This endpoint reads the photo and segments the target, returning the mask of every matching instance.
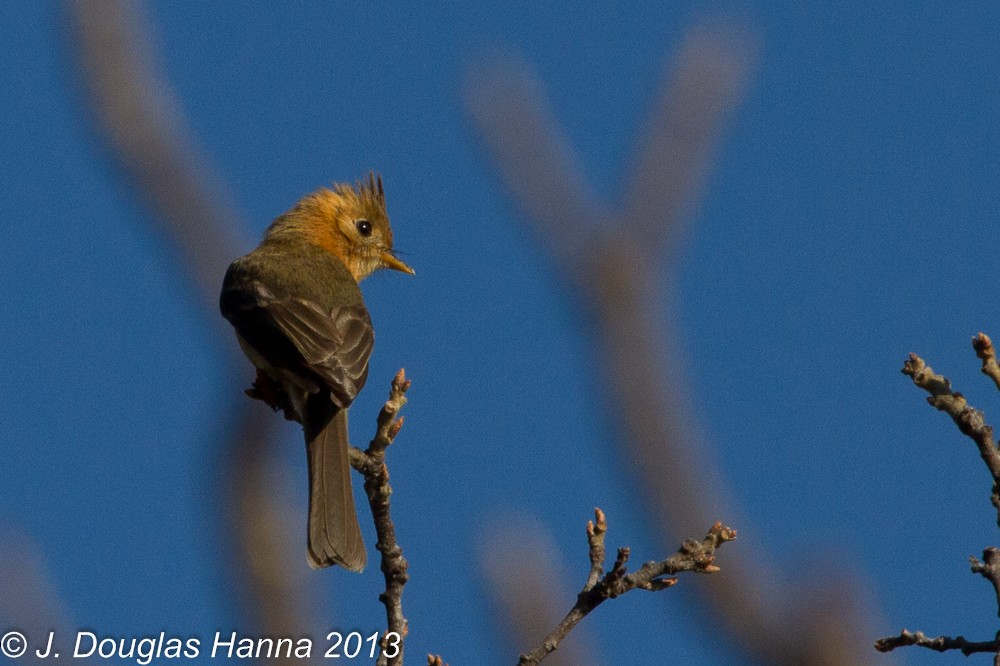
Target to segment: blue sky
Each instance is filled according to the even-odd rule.
[[[603,3],[388,3],[375,7],[342,3],[154,3],[147,10],[158,60],[199,143],[248,225],[236,231],[248,251],[271,219],[318,186],[382,172],[398,247],[418,274],[376,276],[363,285],[378,335],[368,386],[351,411],[352,439],[366,441],[394,371],[404,365],[414,382],[405,428],[391,454],[396,520],[413,578],[404,597],[411,622],[410,656],[439,651],[452,663],[511,664],[516,654],[494,630],[475,557],[492,526],[523,520],[548,531],[573,591],[587,575],[582,526],[598,504],[613,522],[608,545],[631,545],[639,562],[661,555],[624,469],[608,464],[615,450],[583,313],[504,188],[462,105],[463,82],[483,64],[513,54],[531,66],[591,185],[608,202],[619,196],[631,152],[667,62],[691,27],[718,15],[743,26],[757,52],[745,96],[730,118],[702,198],[690,215],[677,259],[673,308],[694,412],[740,510],[741,547],[765,556],[794,587],[815,584],[816,571],[832,562],[855,579],[876,613],[871,639],[909,628],[986,640],[996,631],[990,586],[968,572],[966,558],[997,542],[988,475],[973,446],[898,373],[907,352],[919,352],[997,423],[1000,400],[979,369],[968,340],[980,330],[1000,336],[995,315],[1000,86],[999,6],[917,3],[666,3],[642,1],[610,9]],[[6,233],[0,263],[0,362],[6,418],[1,420],[0,525],[34,543],[74,625],[112,635],[201,634],[245,627],[217,537],[220,411],[229,383],[224,353],[234,344],[191,293],[173,246],[92,127],[63,5],[41,1],[0,7],[0,152],[5,156],[0,201]],[[721,664],[741,659],[700,624],[691,604],[704,580],[689,578],[663,596],[628,594],[586,620],[607,663],[631,663],[649,654]],[[340,571],[306,572],[329,600],[332,627],[380,628],[377,567],[357,578]],[[283,423],[275,474],[292,476],[287,501],[305,507],[305,468],[297,429]],[[943,663],[959,659],[910,651],[898,655],[904,663]]]

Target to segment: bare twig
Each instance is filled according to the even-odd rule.
[[[365,477],[364,488],[369,501],[378,539],[376,547],[381,554],[381,568],[385,581],[385,591],[378,597],[386,608],[387,632],[377,664],[394,666],[403,664],[403,644],[408,632],[408,624],[402,610],[402,593],[408,578],[408,564],[396,539],[395,527],[390,514],[390,498],[392,491],[389,481],[389,474],[385,462],[385,453],[402,427],[403,419],[397,415],[407,401],[405,394],[411,385],[401,368],[392,381],[389,397],[378,415],[376,434],[365,451],[351,447],[351,465]]]
[[[932,638],[928,637],[921,631],[913,632],[903,629],[898,636],[879,639],[875,644],[875,649],[881,652],[890,652],[898,647],[917,646],[940,652],[952,650],[959,650],[966,656],[976,653],[990,652],[995,653],[1000,651],[1000,639],[984,642],[977,642],[969,641],[961,636],[956,637],[940,636]]]
[[[993,429],[985,423],[983,413],[968,404],[964,396],[960,393],[952,391],[950,382],[946,377],[936,374],[919,356],[911,353],[903,366],[902,373],[911,377],[913,383],[930,394],[926,401],[935,408],[948,414],[958,426],[960,431],[974,441],[993,479],[991,502],[998,512],[997,522],[1000,526],[1000,453],[993,439]]]
[[[583,589],[584,593],[593,588],[598,582],[604,572],[603,567],[606,553],[604,542],[607,527],[606,516],[601,509],[595,507],[595,520],[587,522],[587,532],[591,565],[590,573]]]
[[[998,615],[1000,617],[1000,549],[993,547],[988,547],[983,552],[983,559],[981,561],[974,557],[969,558],[971,568],[971,572],[979,574],[989,581],[993,587],[997,597]]]
[[[635,573],[628,574],[626,567],[630,554],[629,548],[619,548],[612,570],[600,577],[605,553],[604,540],[607,526],[604,514],[600,509],[595,509],[595,521],[588,521],[587,530],[591,567],[589,576],[572,609],[538,646],[519,657],[518,666],[535,666],[557,649],[560,643],[588,614],[605,601],[635,589],[659,591],[669,588],[679,581],[671,575],[682,572],[715,573],[720,570],[714,564],[715,550],[724,543],[736,539],[736,531],[717,522],[702,540],[687,539],[676,553],[661,561],[644,563]]]

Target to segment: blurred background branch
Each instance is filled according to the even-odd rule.
[[[52,654],[70,654],[72,641],[67,642],[67,638],[75,633],[72,615],[66,607],[49,573],[44,554],[34,542],[9,526],[5,526],[4,537],[0,544],[0,566],[5,582],[0,599],[0,621],[27,637],[28,648],[17,663],[38,665],[49,662],[49,657],[39,659],[38,652],[46,653],[50,632],[54,632],[55,637],[51,649]],[[73,661],[86,666],[93,663],[92,659],[78,658]]]
[[[227,264],[250,247],[246,224],[237,213],[233,199],[206,157],[199,151],[176,98],[158,66],[142,3],[116,0],[69,0],[66,4],[80,63],[80,70],[100,136],[150,211],[153,230],[168,237],[176,250],[177,261],[214,333],[231,380],[223,388],[217,401],[226,424],[218,455],[224,479],[216,494],[219,501],[217,537],[224,570],[240,593],[242,610],[265,636],[288,636],[317,631],[315,586],[308,585],[300,545],[303,521],[297,511],[278,502],[275,485],[284,479],[269,471],[270,451],[280,418],[243,396],[246,368],[226,324],[217,311],[218,293]]]
[[[483,531],[478,565],[483,574],[483,592],[491,599],[495,622],[502,630],[509,663],[514,663],[516,656],[537,644],[565,615],[567,603],[575,597],[577,578],[574,574],[579,567],[569,567],[560,555],[558,546],[540,521],[520,514],[492,520],[489,528]],[[571,640],[565,641],[546,660],[547,666],[596,666],[602,663],[600,648],[585,623],[575,629]]]
[[[206,318],[221,331],[225,330],[217,315],[219,283],[230,261],[248,248],[247,226],[237,213],[232,198],[206,157],[196,145],[176,97],[159,70],[142,2],[68,0],[67,7],[82,74],[98,129],[111,154],[134,185],[135,192],[149,208],[157,225],[153,229],[173,241],[185,273],[198,296],[197,303],[206,309]],[[230,344],[224,348],[235,356]]]
[[[707,441],[695,424],[673,311],[675,274],[683,224],[704,186],[725,122],[744,94],[754,49],[748,36],[726,26],[708,25],[690,31],[673,59],[646,129],[635,149],[622,203],[602,203],[584,186],[580,168],[529,68],[521,61],[500,62],[473,72],[466,93],[467,108],[509,192],[551,251],[553,259],[591,316],[588,324],[594,332],[593,356],[605,379],[603,402],[617,429],[617,449],[607,454],[616,460],[620,450],[629,461],[652,528],[663,547],[721,517],[743,525],[744,512],[735,510]],[[864,632],[846,611],[854,602],[821,592],[807,599],[761,560],[748,558],[741,547],[720,576],[701,588],[698,595],[730,638],[753,660],[776,664],[864,664]],[[840,617],[842,631],[831,635],[812,623],[821,617]],[[523,607],[512,610],[514,616],[528,611]],[[520,569],[515,558],[508,565]],[[821,605],[836,600],[834,608]]]

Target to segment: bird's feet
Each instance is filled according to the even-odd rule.
[[[252,399],[261,400],[275,411],[281,410],[287,420],[296,420],[295,413],[288,395],[282,390],[281,386],[277,383],[266,373],[258,369],[256,377],[251,388],[246,390],[245,394]]]

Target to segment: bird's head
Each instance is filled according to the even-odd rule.
[[[393,236],[386,209],[382,178],[370,172],[368,179],[355,185],[337,184],[331,189],[324,188],[306,196],[290,211],[277,219],[268,234],[299,234],[337,256],[344,263],[357,282],[381,268],[398,270],[412,275],[415,271],[393,254]]]

